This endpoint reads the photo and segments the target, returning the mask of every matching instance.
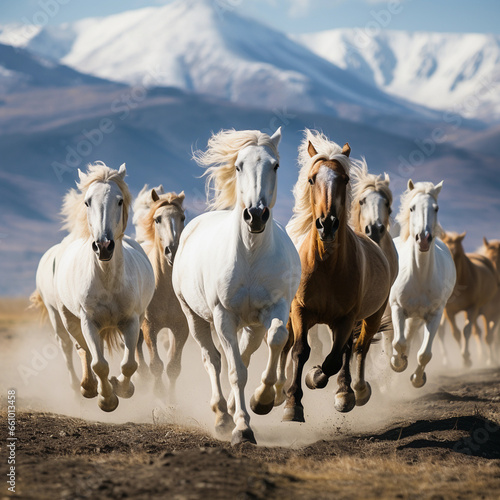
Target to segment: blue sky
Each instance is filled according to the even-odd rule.
[[[353,27],[380,26],[386,23],[391,3],[393,12],[385,28],[416,31],[462,32],[500,33],[500,0],[306,0],[212,0],[214,4],[222,8],[228,7],[251,16],[282,31],[293,33],[308,32],[341,27]],[[36,15],[45,10],[57,9],[57,13],[50,18],[50,24],[58,24],[87,17],[102,16],[142,7],[167,3],[172,0],[0,0],[0,24],[26,21],[36,24]]]

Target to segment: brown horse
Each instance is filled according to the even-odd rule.
[[[483,238],[483,246],[479,249],[478,253],[487,257],[492,262],[496,272],[498,288],[496,293],[492,300],[482,307],[480,311],[484,318],[486,331],[485,340],[488,347],[487,356],[487,365],[497,363],[494,346],[495,334],[500,325],[500,240],[495,240],[488,242],[487,238]]]
[[[350,169],[350,146],[346,143],[342,149],[319,132],[307,130],[299,150],[299,161],[301,168],[298,181],[294,188],[295,203],[294,215],[286,228],[299,250],[302,268],[300,285],[291,307],[288,350],[293,340],[292,360],[293,366],[292,383],[287,392],[284,420],[304,421],[301,383],[303,368],[310,355],[310,347],[307,341],[308,329],[321,322],[329,327],[333,342],[331,351],[321,366],[314,367],[306,376],[306,385],[312,389],[325,387],[329,378],[340,371],[338,379],[339,386],[335,399],[336,410],[344,412],[352,410],[357,398],[364,403],[369,399],[370,389],[362,374],[358,383],[355,387],[356,397],[351,387],[351,377],[349,369],[353,340],[353,329],[358,322],[362,321],[361,332],[354,348],[365,357],[372,339],[379,328],[390,290],[390,271],[388,261],[379,247],[364,234],[357,233],[349,227],[350,189],[349,179]]]
[[[443,242],[447,245],[453,257],[457,273],[455,288],[444,310],[444,315],[450,324],[454,338],[461,346],[464,365],[470,367],[471,363],[469,348],[469,339],[474,328],[478,329],[477,336],[480,340],[480,332],[477,326],[477,320],[483,307],[491,301],[497,292],[497,285],[498,279],[492,262],[485,256],[475,253],[465,253],[462,243],[466,233],[459,234],[455,233],[443,233],[442,238]],[[460,311],[465,311],[466,319],[463,330],[463,343],[461,333],[456,323],[455,317]],[[444,323],[440,329],[440,335],[442,340]],[[492,335],[487,332],[487,336]]]

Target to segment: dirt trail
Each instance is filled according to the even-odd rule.
[[[303,424],[281,423],[282,407],[265,417],[251,416],[259,446],[243,445],[233,448],[211,436],[213,418],[208,407],[208,382],[194,345],[187,346],[178,405],[172,408],[153,398],[145,388],[137,387],[137,394],[129,401],[122,400],[115,413],[105,414],[97,409],[95,401],[74,397],[70,390],[62,357],[50,347],[53,343],[46,327],[41,328],[23,309],[0,304],[1,401],[0,455],[6,458],[6,388],[15,387],[17,394],[17,489],[19,498],[93,498],[243,499],[300,498],[500,498],[500,369],[484,369],[462,372],[456,365],[444,372],[437,358],[425,389],[415,390],[408,381],[410,372],[395,376],[380,369],[380,360],[372,359],[372,366],[380,371],[374,387],[387,385],[388,380],[397,380],[383,393],[377,389],[367,406],[342,416],[333,410],[333,384],[322,391],[308,391],[305,402],[307,423]],[[249,391],[258,379],[263,360],[257,359],[249,381]],[[7,498],[7,488],[3,484],[0,498]]]

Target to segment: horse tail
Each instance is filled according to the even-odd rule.
[[[393,332],[393,325],[391,316],[392,315],[388,314],[383,316],[379,327],[376,334],[371,338],[370,344],[378,343],[381,339],[381,337],[384,333]],[[362,321],[358,321],[353,330],[353,340],[357,351],[361,346],[357,346],[357,342],[361,334],[365,320],[360,320]]]
[[[107,348],[109,352],[116,351],[122,346],[121,337],[121,333],[117,329],[113,327],[109,327],[101,330],[100,335]]]
[[[27,309],[35,309],[39,311],[41,324],[45,322],[48,316],[48,311],[43,300],[41,295],[37,289],[31,295],[29,299],[31,304]]]

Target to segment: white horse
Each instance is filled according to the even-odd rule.
[[[156,285],[154,296],[148,306],[142,326],[143,335],[150,353],[150,368],[155,380],[154,390],[158,396],[163,397],[166,393],[162,378],[164,366],[157,349],[157,335],[164,328],[168,329],[169,336],[171,340],[167,343],[168,347],[167,373],[170,385],[168,394],[172,403],[175,399],[175,385],[181,369],[181,361],[182,351],[189,334],[189,330],[186,319],[172,286],[172,267],[181,234],[184,228],[185,215],[183,206],[184,194],[168,193],[158,195],[154,189],[148,191],[150,209],[140,220],[138,228],[144,237],[143,247],[154,269]],[[144,364],[141,341],[138,343],[139,365]]]
[[[146,183],[137,196],[132,205],[133,213],[133,217],[132,222],[135,228],[135,240],[140,243],[146,241],[143,231],[141,223],[144,217],[148,214],[151,207],[152,200],[151,197],[151,190]],[[165,193],[162,183],[161,184],[153,188],[158,195],[166,194]]]
[[[417,356],[418,366],[411,378],[414,387],[422,387],[426,381],[425,367],[432,357],[432,343],[439,326],[445,306],[454,289],[456,278],[456,272],[453,259],[447,247],[438,237],[441,233],[437,218],[438,208],[438,196],[442,187],[442,182],[436,185],[430,182],[414,183],[409,179],[408,188],[402,196],[400,210],[397,219],[401,226],[401,235],[394,240],[399,256],[399,273],[391,290],[389,301],[392,313],[392,320],[394,329],[393,352],[390,365],[397,372],[405,371],[408,363],[407,358],[408,342],[425,322],[424,339]]]
[[[288,337],[286,325],[292,300],[300,282],[300,260],[294,245],[282,227],[273,220],[271,212],[276,200],[278,161],[278,145],[282,135],[280,129],[271,136],[257,131],[221,131],[209,140],[207,152],[195,154],[197,161],[208,168],[207,190],[214,183],[215,193],[211,205],[212,211],[197,217],[187,225],[182,235],[173,268],[173,285],[189,324],[190,332],[201,347],[203,362],[211,380],[212,392],[211,406],[216,415],[216,430],[222,434],[233,427],[226,402],[221,391],[220,376],[221,365],[220,354],[212,341],[211,328],[213,324],[227,359],[232,395],[229,406],[235,426],[232,435],[232,444],[248,441],[255,443],[254,435],[249,424],[250,418],[246,408],[244,393],[250,356],[259,346],[266,335],[269,352],[267,367],[262,375],[262,383],[256,390],[250,402],[251,409],[258,414],[267,414],[273,406],[284,402],[285,365],[278,360]],[[239,345],[237,332],[242,329]]]
[[[146,307],[151,299],[154,291],[154,274],[150,262],[139,244],[123,235],[126,228],[131,196],[124,179],[126,173],[125,164],[118,171],[108,168],[102,161],[89,166],[87,174],[80,172],[79,192],[73,189],[65,196],[63,212],[70,235],[65,238],[62,243],[53,247],[42,257],[37,273],[37,289],[33,295],[34,304],[45,305],[55,331],[62,342],[73,385],[77,386],[76,375],[72,369],[70,333],[76,342],[82,365],[83,373],[80,390],[85,397],[92,398],[99,394],[98,405],[103,411],[113,411],[118,405],[118,396],[131,397],[134,391],[130,378],[136,370],[135,351],[140,328]],[[118,343],[119,333],[123,336],[125,351],[121,366],[121,376],[108,380],[109,366],[104,356],[104,341],[110,348]]]

